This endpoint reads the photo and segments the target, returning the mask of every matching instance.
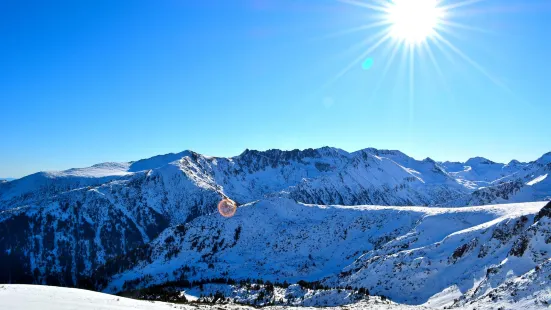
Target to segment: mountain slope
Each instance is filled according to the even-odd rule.
[[[154,171],[136,173],[122,179],[117,179],[99,186],[76,189],[21,206],[0,212],[0,261],[5,262],[0,268],[0,282],[9,283],[43,283],[67,285],[77,285],[79,277],[86,275],[109,259],[125,253],[154,239],[160,232],[173,223],[183,222],[199,215],[212,212],[222,195],[208,185],[196,179],[196,175],[181,171],[181,163],[177,162]]]
[[[541,208],[543,203],[520,204],[462,208],[383,207],[329,207],[299,204],[289,200],[277,199],[241,206],[234,218],[226,219],[216,214],[199,217],[185,225],[167,229],[142,252],[149,253],[142,258],[137,252],[100,268],[94,277],[102,278],[103,288],[109,293],[185,279],[189,281],[224,277],[240,280],[250,278],[293,283],[299,280],[311,281],[326,278],[323,282],[330,286],[367,287],[372,294],[389,296],[393,300],[410,304],[421,304],[429,300],[432,296],[453,285],[457,285],[463,293],[474,287],[474,279],[484,277],[489,266],[497,264],[507,257]],[[465,269],[473,272],[465,275]]]
[[[339,276],[331,278],[329,283],[353,284],[366,287],[375,293],[388,295],[397,301],[417,304],[426,302],[431,296],[451,287],[456,287],[462,294],[476,286],[476,280],[484,277],[492,266],[497,266],[504,260],[514,256],[515,249],[528,240],[538,242],[532,237],[526,237],[527,233],[532,230],[535,216],[534,210],[525,205],[509,205],[514,206],[509,214],[501,216],[493,220],[448,234],[441,239],[431,243],[424,243],[418,246],[412,247],[411,242],[416,242],[423,235],[421,230],[416,231],[404,238],[387,244],[381,248],[360,258]],[[541,250],[547,252],[538,258],[530,257],[523,264],[512,263],[511,268],[521,268],[524,264],[534,266],[542,258],[549,257],[548,251],[551,251],[551,246],[544,242],[539,245]],[[546,228],[538,231],[547,238],[551,238],[551,234]],[[496,284],[502,283],[504,279],[499,279]]]
[[[551,153],[547,153],[534,162],[514,165],[517,168],[521,167],[514,172],[499,178],[475,190],[469,195],[460,198],[455,201],[446,202],[447,205],[463,206],[464,205],[480,205],[492,203],[502,203],[551,200],[551,178],[547,178],[551,173]],[[461,182],[470,182],[463,179],[457,179]]]
[[[476,297],[464,298],[457,302],[456,306],[464,309],[507,308],[513,306],[517,309],[548,309],[551,304],[551,260],[547,259],[542,263],[518,277],[512,277],[501,283],[496,287],[483,293]]]

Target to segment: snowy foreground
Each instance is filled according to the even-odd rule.
[[[187,304],[177,304],[137,300],[91,291],[77,289],[47,286],[31,285],[0,285],[0,309],[21,310],[70,310],[74,309],[83,310],[116,310],[137,309],[154,310],[177,309],[259,309],[254,307],[234,304],[220,304],[212,305],[191,303]],[[551,289],[541,291],[533,287],[546,283],[545,279],[529,277],[517,281],[513,285],[517,290],[510,292],[506,291],[507,295],[519,294],[529,297],[513,303],[504,296],[503,300],[495,302],[490,300],[480,300],[473,304],[456,307],[460,309],[526,309],[545,309],[549,307],[539,303],[534,303],[533,299],[543,299],[551,300]],[[353,310],[357,309],[392,310],[434,309],[439,308],[437,303],[417,306],[398,304],[386,300],[382,300],[378,297],[368,297],[370,299],[356,303],[337,307],[326,307],[322,309],[342,309]],[[299,307],[273,306],[262,309],[321,309],[312,307]],[[443,292],[442,297],[446,300],[446,294],[453,294],[453,292]],[[549,280],[550,275],[547,271],[544,276]]]
[[[24,285],[0,285],[0,309],[21,310],[117,310],[135,309],[154,310],[185,309],[258,309],[251,307],[232,304],[221,305],[187,304],[186,305],[136,300],[90,291],[76,289],[46,286]],[[412,309],[427,309],[422,307],[399,305],[373,297],[368,301],[342,307],[332,308],[324,308],[327,309]],[[303,307],[299,308],[293,307],[267,307],[264,309],[316,309]]]

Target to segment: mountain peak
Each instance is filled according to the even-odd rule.
[[[134,172],[148,170],[158,168],[162,166],[166,165],[174,161],[181,159],[182,157],[189,156],[194,152],[188,150],[178,153],[170,153],[162,155],[159,155],[144,159],[139,160],[131,163],[129,170],[130,172]]]
[[[538,159],[535,161],[541,164],[546,164],[551,163],[551,152],[549,152],[543,155]]]
[[[366,148],[358,151],[359,152],[366,152],[373,155],[384,157],[392,156],[397,157],[410,157],[400,151],[396,150],[377,149],[375,148]]]
[[[496,164],[496,163],[490,160],[483,157],[474,157],[469,159],[464,163],[467,165],[485,165]]]
[[[512,167],[516,167],[524,165],[526,165],[526,163],[521,162],[517,160],[514,159],[510,161],[505,167],[511,168]]]

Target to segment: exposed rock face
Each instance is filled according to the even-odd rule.
[[[551,218],[551,201],[545,205],[535,217],[534,221],[538,221],[544,217]]]

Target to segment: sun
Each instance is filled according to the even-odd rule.
[[[374,64],[384,62],[379,68],[378,82],[374,87],[373,94],[377,93],[393,64],[398,61],[399,76],[407,76],[409,96],[410,120],[413,120],[415,89],[416,68],[427,64],[431,64],[446,89],[452,88],[447,84],[445,74],[440,65],[443,56],[455,65],[458,59],[472,67],[490,80],[497,86],[509,93],[514,95],[507,85],[494,76],[484,67],[453,43],[452,38],[465,31],[488,34],[487,29],[470,24],[470,16],[491,13],[502,9],[490,7],[471,9],[477,4],[488,0],[335,0],[362,9],[367,9],[369,13],[358,15],[359,25],[328,36],[329,38],[346,35],[362,31],[366,32],[366,37],[349,48],[349,50],[362,50],[357,56],[323,86],[328,87],[361,63],[363,70],[370,70]],[[381,60],[374,60],[374,56],[378,56]]]
[[[411,45],[415,45],[423,43],[428,39],[434,36],[444,17],[444,9],[439,6],[439,0],[393,0],[386,3],[385,14],[385,18],[389,25],[390,36],[394,39]]]

